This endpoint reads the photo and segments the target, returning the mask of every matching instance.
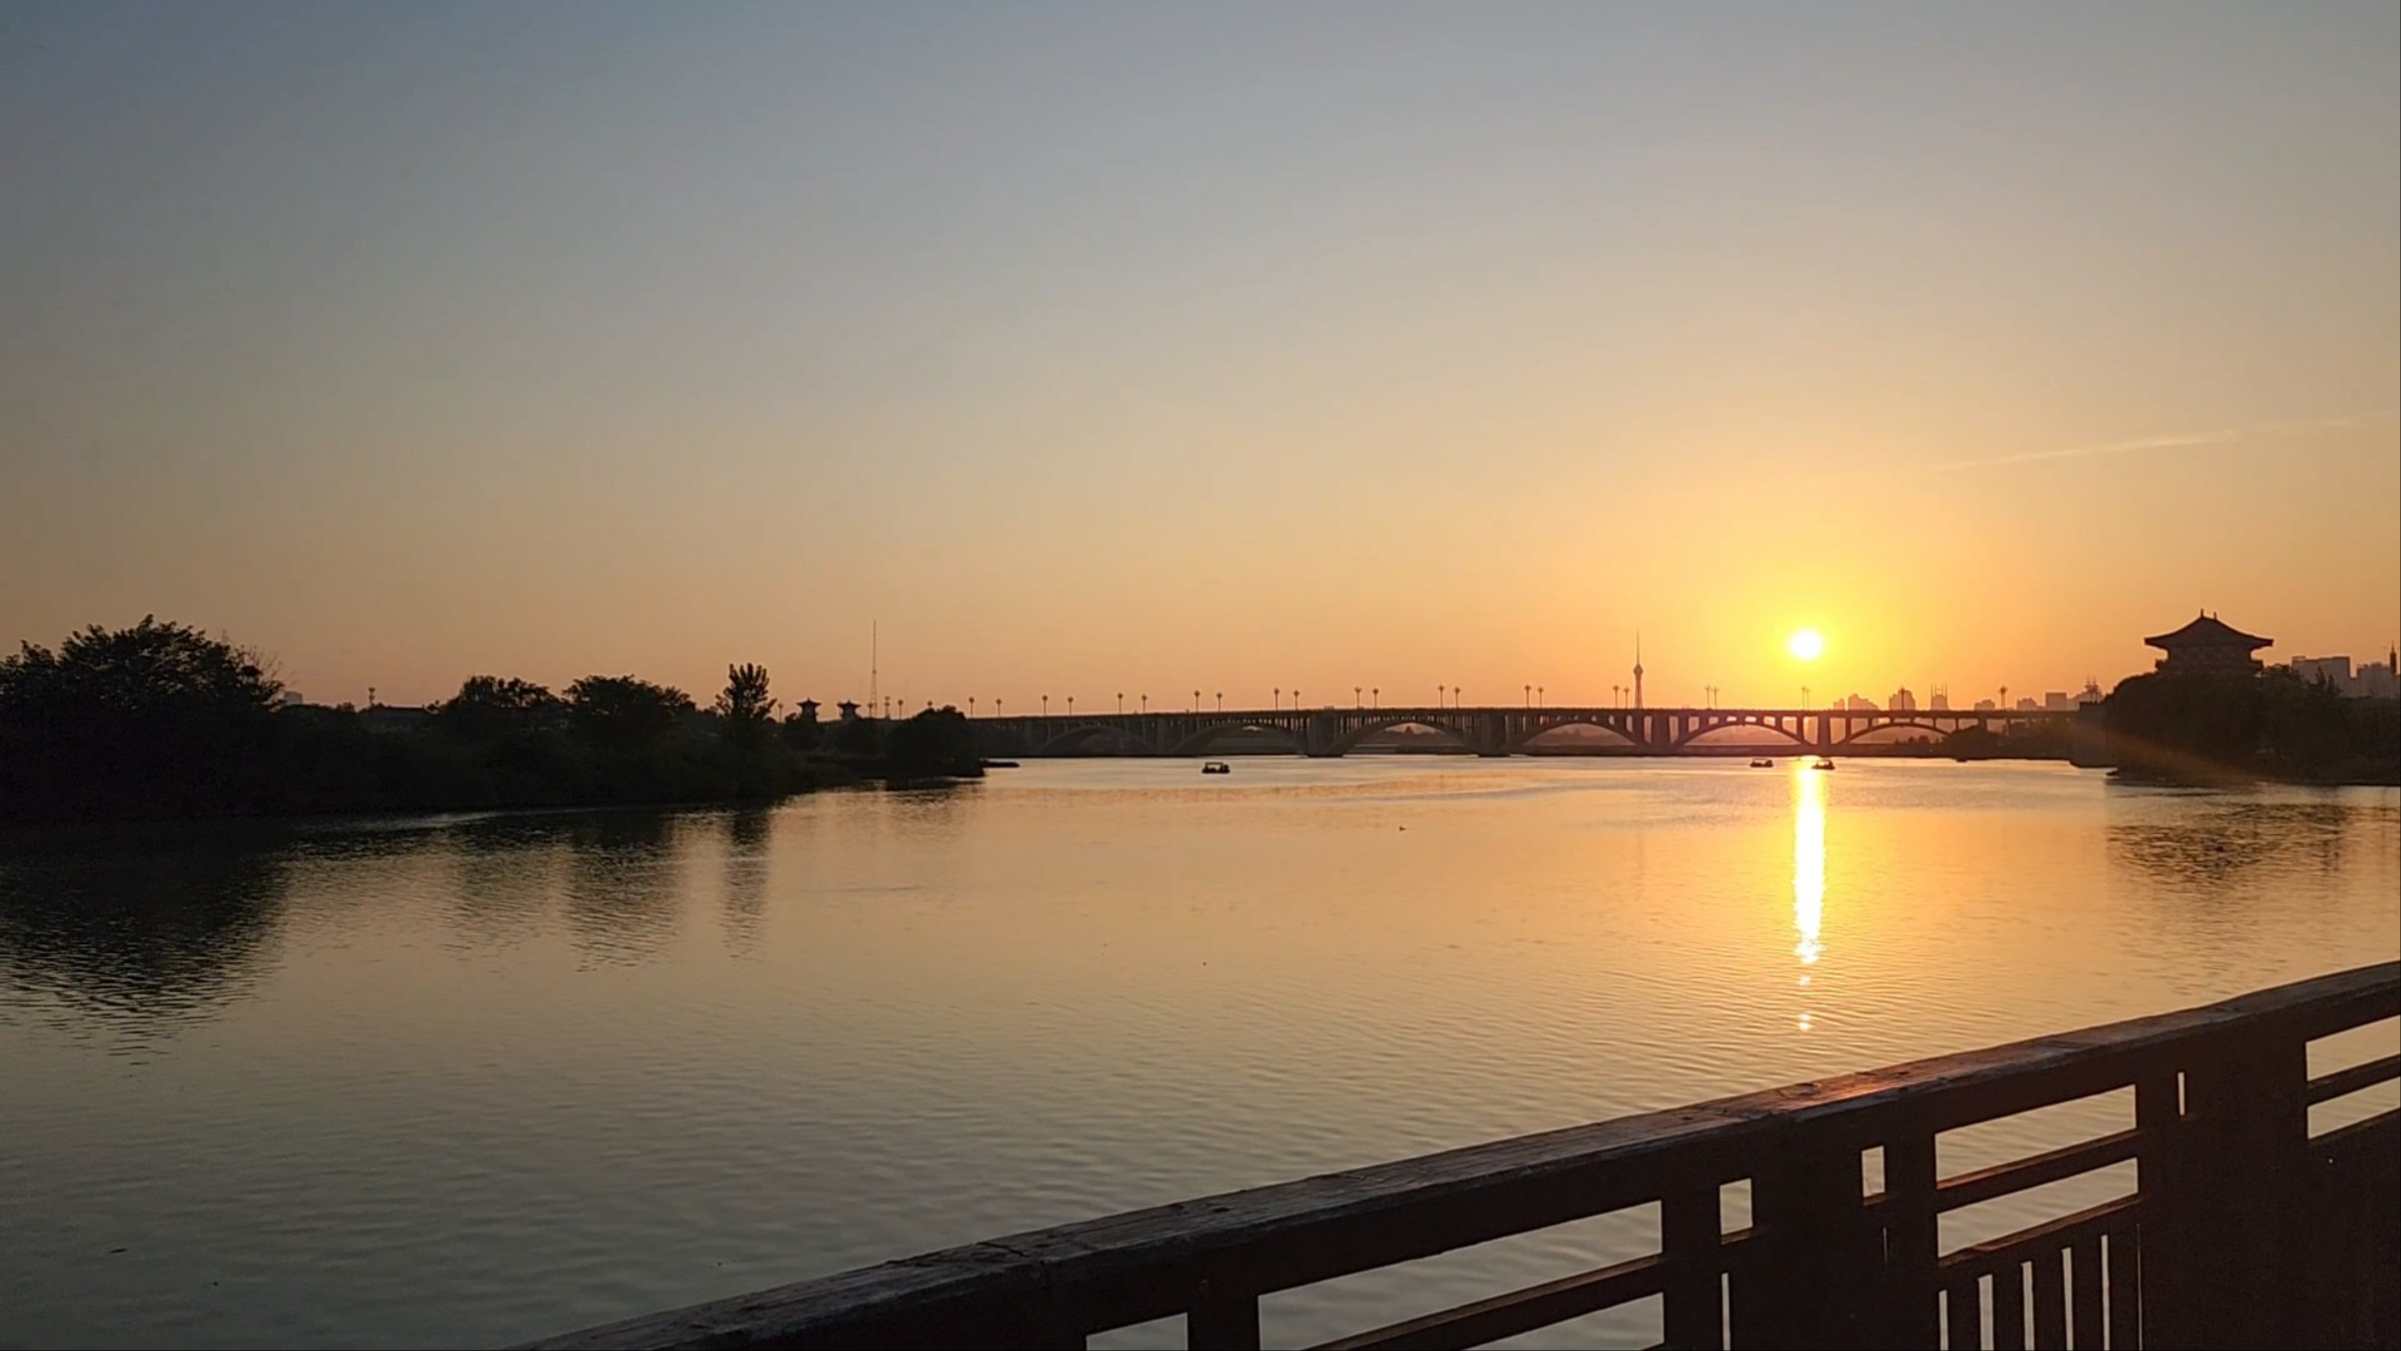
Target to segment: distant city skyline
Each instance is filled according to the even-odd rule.
[[[1156,8],[197,7],[14,5],[0,23],[11,210],[0,218],[9,489],[0,502],[0,643],[160,614],[255,644],[311,699],[423,703],[484,672],[545,682],[627,671],[706,695],[735,661],[765,664],[784,697],[864,698],[871,623],[881,623],[881,690],[916,702],[1288,691],[1346,703],[1353,688],[1607,705],[1641,645],[1647,703],[1776,705],[1945,684],[1955,705],[2149,670],[2140,638],[2207,606],[2301,654],[2382,654],[2401,604],[2401,21],[2390,4],[1987,9],[1877,5],[1452,9],[1355,5]],[[1786,641],[1806,627],[1827,649],[1804,665]]]

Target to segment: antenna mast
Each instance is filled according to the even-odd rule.
[[[879,667],[878,668],[880,631],[878,621],[871,620],[871,657],[869,709],[871,716],[880,716],[879,710],[878,691]]]

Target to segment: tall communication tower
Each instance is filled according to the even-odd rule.
[[[1643,706],[1642,684],[1644,672],[1640,654],[1639,630],[1636,635],[1635,648],[1635,661],[1632,669],[1633,681],[1633,707],[1640,710]]]

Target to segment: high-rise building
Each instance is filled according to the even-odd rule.
[[[1887,703],[1887,709],[1897,712],[1914,712],[1917,706],[1914,694],[1906,687],[1900,687],[1890,698]]]
[[[2047,711],[2074,711],[2075,701],[2064,691],[2051,691],[2045,693],[2042,707]]]
[[[2351,658],[2346,654],[2317,658],[2295,656],[2289,663],[2291,671],[2305,683],[2323,682],[2329,684],[2339,693],[2351,693],[2353,678]]]
[[[1937,684],[1930,687],[1929,711],[1940,712],[1950,711],[1950,706],[1946,685]]]
[[[1875,702],[1853,692],[1841,705],[1846,711],[1878,711]]]
[[[1984,698],[1976,701],[1973,705],[1973,712],[1988,713],[1998,711],[1998,707],[1994,700],[1989,698]]]

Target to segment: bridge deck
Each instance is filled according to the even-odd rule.
[[[1275,738],[1297,754],[1344,755],[1375,734],[1406,725],[1434,728],[1466,750],[1485,755],[1520,754],[1536,737],[1569,728],[1594,728],[1610,733],[1632,752],[1650,754],[1706,754],[1717,749],[1701,739],[1731,729],[1751,729],[1792,749],[1827,754],[1860,747],[1872,733],[1915,729],[1941,739],[1971,729],[2012,732],[2033,728],[2058,728],[2063,737],[2095,726],[2076,710],[1901,710],[1566,707],[1530,706],[1277,708],[1268,710],[1050,713],[972,719],[989,752],[1018,755],[1117,753],[1199,756],[1228,737]]]

